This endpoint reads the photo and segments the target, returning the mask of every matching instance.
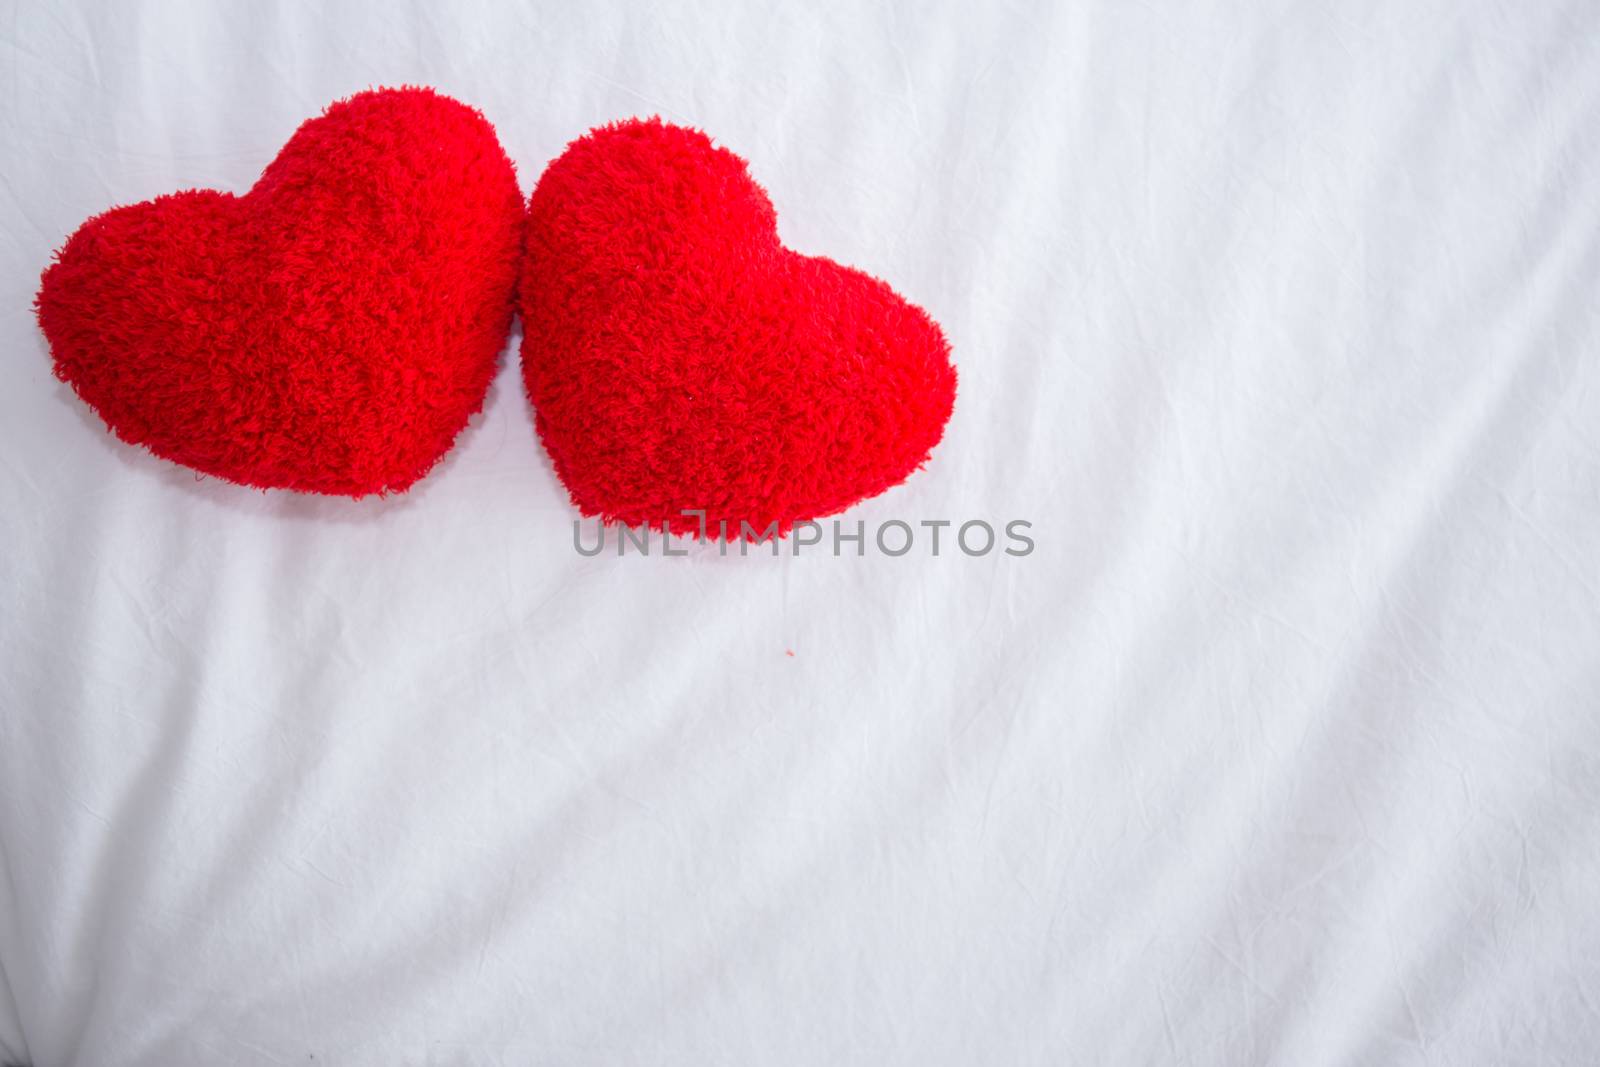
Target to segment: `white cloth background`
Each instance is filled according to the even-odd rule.
[[[396,4],[5,4],[0,17],[0,537],[0,1055],[44,1066],[116,1064],[1593,1064],[1600,1026],[1600,4],[1415,1],[876,5]],[[962,374],[956,415],[928,470],[846,518],[1032,520],[1033,556],[578,558],[570,508],[537,444],[511,354],[482,416],[446,463],[407,497],[359,503],[253,492],[194,475],[118,444],[52,375],[29,305],[48,256],[89,213],[185,187],[245,190],[301,120],[369,84],[428,83],[484,109],[531,189],[544,164],[593,124],[640,113],[698,125],[746,157],[776,203],[786,241],[881,275],[945,324]]]

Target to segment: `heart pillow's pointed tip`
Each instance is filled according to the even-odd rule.
[[[525,206],[511,164],[488,122],[474,110],[433,91],[406,89],[358,93],[302,125],[246,195],[191,190],[112,210],[85,221],[44,270],[35,306],[58,375],[123,439],[170,460],[239,484],[355,497],[404,491],[438,462],[482,403],[510,325]]]
[[[955,403],[956,375],[945,335],[932,318],[873,277],[823,258],[800,255],[779,243],[772,203],[737,155],[715,146],[703,132],[651,119],[613,123],[579,139],[547,168],[532,196],[521,292],[524,375],[546,449],[580,512],[613,517],[629,526],[681,529],[683,513],[704,511],[711,523],[788,529],[798,522],[833,514],[898,484],[924,465],[941,438]]]

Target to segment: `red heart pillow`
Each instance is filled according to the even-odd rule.
[[[362,92],[303,124],[247,194],[190,190],[110,211],[84,222],[45,272],[36,307],[60,377],[124,440],[178,463],[242,484],[353,496],[404,490],[434,466],[482,403],[510,325],[524,209],[513,168],[488,122],[475,110],[424,88]]]
[[[755,533],[834,513],[898,484],[925,462],[951,415],[957,382],[940,327],[880,281],[830,260],[798,254],[779,243],[773,207],[740,158],[714,146],[704,134],[660,122],[634,120],[603,127],[574,142],[547,168],[532,196],[520,296],[524,324],[523,369],[542,442],[581,513],[685,534],[701,527],[685,509],[704,510],[707,531],[737,537],[748,523]]]

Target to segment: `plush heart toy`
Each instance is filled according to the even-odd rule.
[[[830,260],[798,254],[779,243],[773,206],[742,160],[698,132],[657,121],[633,120],[593,130],[549,165],[532,196],[520,298],[524,320],[523,369],[542,441],[579,511],[632,526],[698,532],[701,519],[683,512],[703,509],[710,534],[755,536],[840,510],[897,484],[924,463],[951,415],[957,382],[940,327],[882,282]]]
[[[488,122],[475,110],[424,88],[362,92],[303,124],[246,195],[191,190],[106,212],[83,223],[45,273],[36,306],[60,376],[125,440],[197,470],[248,485],[354,496],[404,490],[436,464],[483,401],[510,325],[524,211],[514,170]]]

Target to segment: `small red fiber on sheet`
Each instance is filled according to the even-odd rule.
[[[741,159],[696,131],[653,120],[628,120],[595,130],[573,143],[546,170],[532,195],[520,303],[524,320],[523,373],[544,445],[579,511],[606,521],[688,534],[701,529],[756,541],[772,525],[782,534],[802,520],[833,514],[900,483],[923,464],[942,435],[954,403],[956,380],[948,343],[936,322],[877,279],[824,258],[798,254],[779,243],[774,208]]]
[[[483,401],[512,317],[524,208],[512,165],[481,113],[428,89],[373,90],[335,104],[301,126],[247,194],[191,190],[108,211],[84,222],[45,272],[35,306],[60,378],[97,412],[119,438],[196,470],[246,485],[355,496],[405,490],[439,461]]]

